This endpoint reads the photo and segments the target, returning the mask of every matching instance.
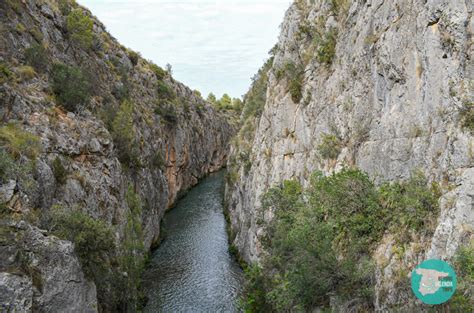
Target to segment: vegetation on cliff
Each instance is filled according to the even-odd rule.
[[[248,173],[251,167],[252,163],[250,156],[256,127],[261,116],[265,105],[268,82],[268,75],[273,63],[273,58],[270,58],[253,78],[251,87],[244,97],[242,105],[242,110],[239,123],[241,127],[238,133],[235,137],[232,143],[235,152],[230,155],[228,163],[229,167],[226,179],[232,185],[238,178],[239,172],[242,167],[244,169],[244,173]]]
[[[297,181],[285,181],[279,186],[271,188],[262,198],[263,210],[271,210],[275,217],[270,221],[266,221],[263,216],[257,221],[264,226],[265,234],[261,239],[266,252],[262,260],[261,268],[252,268],[247,271],[248,280],[245,292],[246,308],[251,312],[307,310],[317,307],[329,307],[331,295],[337,295],[339,299],[357,301],[359,306],[370,310],[373,302],[375,266],[372,260],[372,254],[377,244],[387,231],[396,235],[399,246],[410,240],[408,237],[413,234],[428,234],[434,231],[434,222],[439,212],[437,202],[439,191],[436,185],[428,186],[426,180],[421,174],[415,173],[409,181],[384,184],[377,188],[365,173],[355,169],[345,169],[340,172],[329,176],[324,176],[318,172],[312,175],[310,187],[303,189]]]
[[[159,224],[162,213],[180,190],[189,188],[195,180],[221,165],[225,158],[226,143],[233,131],[224,116],[211,107],[200,95],[173,79],[170,66],[165,70],[118,43],[92,14],[72,0],[56,0],[32,1],[9,0],[0,2],[0,14],[2,18],[0,45],[5,48],[0,52],[0,114],[3,122],[0,126],[0,215],[5,220],[25,220],[30,224],[47,230],[45,238],[57,236],[74,243],[75,253],[87,278],[77,273],[68,273],[70,267],[61,267],[57,270],[84,280],[70,287],[77,292],[60,299],[50,296],[51,290],[37,290],[32,301],[42,309],[42,297],[72,310],[75,304],[62,302],[75,297],[80,303],[79,293],[96,294],[91,281],[96,284],[98,301],[90,299],[101,312],[136,311],[141,306],[140,277],[147,249],[158,236],[158,229],[149,226]],[[46,261],[35,269],[46,281],[51,274],[46,271]],[[58,251],[58,258],[63,257],[63,251]]]

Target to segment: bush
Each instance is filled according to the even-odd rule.
[[[468,245],[460,248],[454,258],[454,266],[457,276],[457,290],[453,297],[446,305],[454,312],[474,312],[474,242],[472,241]]]
[[[66,183],[68,175],[68,171],[66,169],[63,165],[61,159],[58,157],[56,157],[52,164],[52,168],[54,176],[56,181],[59,185],[63,185]]]
[[[42,32],[42,31],[35,27],[29,30],[29,32],[33,38],[38,42],[36,43],[41,43],[43,40],[44,36]]]
[[[132,89],[131,83],[129,79],[129,75],[128,70],[125,66],[121,65],[117,65],[116,67],[120,76],[120,82],[115,85],[113,90],[112,93],[115,98],[121,102],[122,102],[130,98],[131,89]]]
[[[0,149],[0,184],[4,183],[11,179],[15,177],[17,172],[17,166],[14,159],[10,156],[11,155],[1,148]]]
[[[340,153],[342,148],[342,144],[341,139],[336,136],[337,135],[323,133],[322,136],[322,143],[318,146],[318,150],[320,154],[323,159],[337,159]]]
[[[427,186],[427,181],[424,175],[419,172],[414,172],[409,180],[401,182],[385,183],[379,188],[380,202],[386,213],[391,218],[385,221],[392,232],[398,235],[398,240],[402,242],[404,238],[400,238],[400,236],[409,234],[409,230],[417,232],[423,231],[432,234],[436,225],[436,221],[438,210],[438,199],[441,195],[437,184],[433,184],[429,189]]]
[[[171,125],[176,123],[178,120],[178,116],[176,110],[171,103],[167,103],[165,104],[157,104],[157,106],[155,109],[155,113],[159,115],[163,118],[163,121],[167,124]]]
[[[0,144],[16,159],[20,159],[22,155],[32,159],[35,159],[39,153],[41,148],[39,140],[37,136],[23,130],[16,124],[10,122],[10,124],[0,127]]]
[[[465,101],[462,109],[460,113],[461,114],[462,124],[463,127],[474,133],[474,102]]]
[[[296,64],[292,62],[289,62],[284,65],[284,67],[277,72],[277,77],[285,77],[288,81],[288,90],[294,103],[298,103],[301,101],[303,92],[302,92],[304,76],[304,67],[300,64]]]
[[[413,215],[413,211],[420,212],[405,224],[404,231],[421,232],[425,226],[418,223],[424,219],[436,218],[439,211],[434,208],[438,195],[435,189],[427,187],[426,180],[417,173],[405,183],[396,183],[404,188],[388,185],[397,190],[389,192],[393,197],[387,198],[387,187],[376,188],[367,175],[356,169],[345,169],[340,172],[329,176],[323,176],[320,172],[312,175],[309,187],[305,191],[297,181],[285,181],[279,186],[271,188],[262,197],[262,214],[270,209],[274,215],[272,220],[264,224],[265,234],[261,239],[264,249],[267,253],[262,259],[261,268],[253,268],[247,271],[248,281],[244,289],[245,306],[249,311],[262,312],[274,311],[278,312],[307,311],[317,307],[329,307],[331,295],[337,295],[340,300],[352,300],[358,302],[367,312],[372,310],[375,268],[370,256],[387,230],[396,231],[395,225]],[[400,203],[391,201],[395,196],[402,199]]]
[[[16,29],[20,34],[25,32],[26,31],[26,27],[21,23],[19,23],[16,25]]]
[[[131,102],[126,100],[121,105],[112,123],[112,135],[119,159],[122,164],[132,168],[136,168],[140,166],[139,155],[139,148],[136,142],[133,118],[133,106]]]
[[[72,9],[75,7],[77,7],[77,5],[74,0],[58,0],[58,8],[63,15],[66,16],[70,14]]]
[[[43,45],[39,44],[33,44],[33,45],[26,49],[24,54],[25,56],[26,63],[34,68],[39,72],[43,72],[47,71],[49,63],[49,60],[46,48]]]
[[[341,16],[346,14],[350,7],[351,3],[351,1],[349,0],[330,0],[330,9],[334,15],[341,17]]]
[[[245,312],[272,312],[272,307],[267,303],[265,291],[267,289],[265,280],[262,272],[262,268],[256,264],[245,269],[245,277],[244,292],[243,296],[245,299],[243,306]]]
[[[61,238],[68,240],[74,243],[74,249],[81,262],[82,267],[86,276],[95,280],[101,276],[101,272],[106,271],[108,256],[114,252],[115,248],[113,233],[109,226],[102,221],[97,219],[93,219],[84,213],[79,211],[74,211],[70,213],[65,212],[55,213],[53,220],[55,226],[53,229],[54,234]]]
[[[155,64],[151,63],[150,62],[149,67],[155,75],[158,80],[162,80],[167,76],[167,72],[163,69]]]
[[[158,96],[163,100],[172,100],[176,98],[176,95],[174,91],[166,82],[162,81],[158,81],[158,89],[157,87]]]
[[[325,34],[322,38],[318,37],[316,39],[318,47],[317,54],[316,56],[319,63],[329,66],[331,65],[336,54],[337,32],[337,30],[333,28]]]
[[[78,8],[71,11],[68,15],[66,19],[66,25],[70,40],[75,44],[80,47],[84,49],[91,49],[94,37],[93,34],[93,20],[85,14],[82,9]]]
[[[139,53],[136,52],[131,50],[128,50],[128,56],[130,60],[134,67],[135,66],[139,63],[138,62],[140,57]]]
[[[91,95],[89,78],[82,72],[80,68],[70,66],[60,63],[55,63],[53,66],[51,76],[52,89],[55,94],[58,101],[68,111],[76,112],[89,102]]]
[[[5,63],[0,63],[0,84],[1,84],[5,83],[10,80],[14,77],[14,75],[6,65]]]
[[[301,101],[302,97],[302,81],[300,80],[292,80],[291,82],[290,80],[289,90],[292,99],[294,103],[298,103]]]

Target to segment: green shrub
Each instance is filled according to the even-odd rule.
[[[15,177],[18,170],[17,165],[14,160],[9,153],[8,153],[2,148],[0,148],[0,184],[6,182],[10,179],[14,178]]]
[[[272,68],[273,62],[273,58],[270,58],[252,79],[252,84],[250,89],[244,97],[242,113],[242,123],[249,118],[258,118],[261,116],[266,100],[266,94],[268,82],[268,71]]]
[[[165,82],[160,80],[159,82],[158,80],[158,89],[157,87],[158,96],[163,100],[172,100],[176,98],[176,95],[173,89]]]
[[[474,243],[472,240],[468,245],[460,248],[454,258],[454,265],[457,277],[457,290],[453,297],[446,305],[454,312],[474,312]]]
[[[303,92],[302,92],[304,76],[304,70],[303,65],[294,63],[293,62],[289,62],[284,65],[284,67],[280,70],[280,74],[277,74],[277,76],[284,76],[288,81],[288,90],[294,103],[298,103],[301,101]]]
[[[163,69],[155,64],[151,63],[150,62],[149,67],[155,75],[158,80],[162,80],[167,76],[167,72]]]
[[[39,138],[35,135],[30,133],[23,130],[16,124],[11,123],[4,126],[0,127],[0,143],[15,159],[19,159],[22,155],[32,159],[36,158],[40,151],[41,146],[40,145]]]
[[[7,81],[11,80],[14,76],[13,72],[9,69],[5,63],[1,63],[0,61],[0,84],[6,83]]]
[[[407,241],[411,238],[404,238],[401,236],[408,236],[410,231],[421,232],[423,231],[429,235],[433,233],[436,225],[436,219],[439,211],[438,200],[440,194],[439,187],[434,183],[431,187],[427,187],[427,180],[423,174],[419,172],[414,172],[409,180],[400,182],[388,183],[382,185],[379,190],[380,198],[380,202],[389,219],[385,221],[391,231],[396,234],[399,242]]]
[[[76,112],[89,102],[91,94],[89,77],[82,72],[80,68],[70,66],[60,63],[54,63],[51,74],[51,82],[53,91],[55,94],[58,101],[66,110]]]
[[[122,102],[130,98],[131,89],[132,89],[131,83],[129,79],[129,75],[128,70],[125,66],[118,64],[115,66],[120,76],[120,84],[117,84],[114,88],[112,92],[115,98],[121,102]]]
[[[74,249],[81,262],[82,268],[86,276],[96,281],[105,275],[103,273],[108,271],[107,266],[110,256],[115,252],[115,246],[113,233],[109,226],[99,219],[95,219],[80,211],[74,211],[69,213],[65,212],[57,212],[53,217],[54,226],[53,230],[54,234],[61,238],[68,240],[74,243]]]
[[[342,149],[342,143],[340,138],[333,134],[329,134],[323,133],[322,136],[322,143],[318,146],[318,150],[320,154],[323,159],[337,159]]]
[[[26,27],[21,23],[19,23],[16,25],[16,29],[20,34],[25,32],[26,31]]]
[[[48,69],[49,61],[49,60],[46,48],[41,44],[34,44],[25,50],[24,56],[25,54],[25,59],[27,64],[33,67],[38,71],[40,72],[44,72]]]
[[[66,16],[70,14],[72,9],[78,6],[74,0],[58,0],[58,8],[60,11],[62,15]]]
[[[155,113],[162,117],[163,118],[163,122],[170,125],[175,124],[178,120],[178,116],[176,110],[171,103],[168,103],[164,104],[157,104],[156,108],[155,109]]]
[[[351,0],[330,0],[330,9],[335,16],[341,17],[347,14],[351,4]]]
[[[75,44],[79,47],[86,49],[91,49],[94,37],[93,34],[93,25],[94,23],[92,19],[86,15],[82,9],[78,8],[71,11],[66,18],[66,22],[69,39]]]
[[[140,56],[140,54],[134,51],[130,50],[128,50],[128,56],[133,66],[136,66],[138,63]]]
[[[291,97],[294,103],[298,103],[301,101],[302,97],[302,81],[300,80],[291,80],[289,86],[289,91],[291,95]]]
[[[133,104],[129,101],[123,101],[112,123],[112,135],[119,159],[122,164],[132,168],[137,168],[140,166],[139,155],[139,148],[135,138],[135,134],[133,118]]]
[[[319,63],[329,66],[331,65],[336,54],[336,50],[337,36],[338,34],[336,29],[332,28],[331,30],[325,33],[323,37],[316,37],[315,41],[318,47],[316,57]]]
[[[267,303],[265,290],[267,289],[266,284],[265,278],[261,267],[257,265],[253,265],[245,269],[245,277],[244,292],[243,296],[245,300],[243,303],[243,307],[246,312],[263,312],[271,312],[272,308],[270,304]]]
[[[41,43],[43,40],[44,36],[42,32],[42,31],[35,27],[29,30],[29,32],[34,39],[35,39],[37,43]]]
[[[461,114],[462,126],[467,129],[473,133],[474,133],[474,102],[465,101],[463,105],[463,107],[460,113]]]
[[[56,181],[59,185],[63,185],[66,183],[68,175],[68,171],[66,169],[63,165],[61,159],[58,157],[56,157],[52,164],[53,175],[54,175]]]
[[[281,185],[269,189],[262,197],[262,214],[271,209],[275,216],[270,222],[264,223],[265,235],[260,239],[267,254],[261,260],[262,268],[251,268],[246,274],[248,278],[244,292],[244,307],[253,312],[278,312],[307,311],[316,307],[329,307],[331,295],[337,295],[339,299],[356,301],[365,310],[372,311],[375,268],[371,255],[386,231],[397,231],[396,225],[402,220],[404,231],[420,232],[424,230],[425,224],[419,223],[424,219],[435,219],[440,210],[435,208],[438,195],[436,188],[429,188],[424,177],[417,173],[409,180],[402,183],[390,184],[377,188],[365,173],[355,169],[345,169],[340,172],[329,176],[324,176],[320,173],[313,174],[310,181],[310,187],[304,190],[297,181],[284,181]],[[387,191],[387,187],[395,190]]]

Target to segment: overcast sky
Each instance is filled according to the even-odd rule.
[[[168,63],[172,64],[174,77],[194,89],[199,89],[205,97],[211,91],[219,96],[226,92],[235,97],[240,97],[246,92],[250,84],[250,79],[262,65],[268,56],[268,52],[277,42],[279,27],[291,0],[114,0],[78,0],[79,3],[87,7],[104,23],[111,34],[126,46],[140,52],[143,56],[162,66]]]

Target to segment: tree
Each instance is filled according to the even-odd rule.
[[[232,105],[232,101],[231,97],[227,94],[226,93],[224,94],[223,95],[219,101],[220,105],[223,107],[228,107]]]
[[[243,107],[243,103],[241,99],[237,98],[233,98],[232,101],[232,106],[235,111],[241,112],[241,111]]]
[[[73,9],[67,17],[66,22],[70,40],[77,45],[82,48],[87,49],[91,48],[93,40],[93,23],[92,19],[85,15],[82,9]]]
[[[59,103],[63,105],[66,110],[71,111],[77,111],[88,102],[91,96],[91,92],[90,89],[91,85],[87,76],[82,72],[80,68],[70,66],[60,63],[55,63],[53,67],[51,75],[52,85],[53,92],[54,92]]]
[[[211,92],[207,97],[207,101],[213,104],[216,104],[217,103],[217,99],[215,95]]]

